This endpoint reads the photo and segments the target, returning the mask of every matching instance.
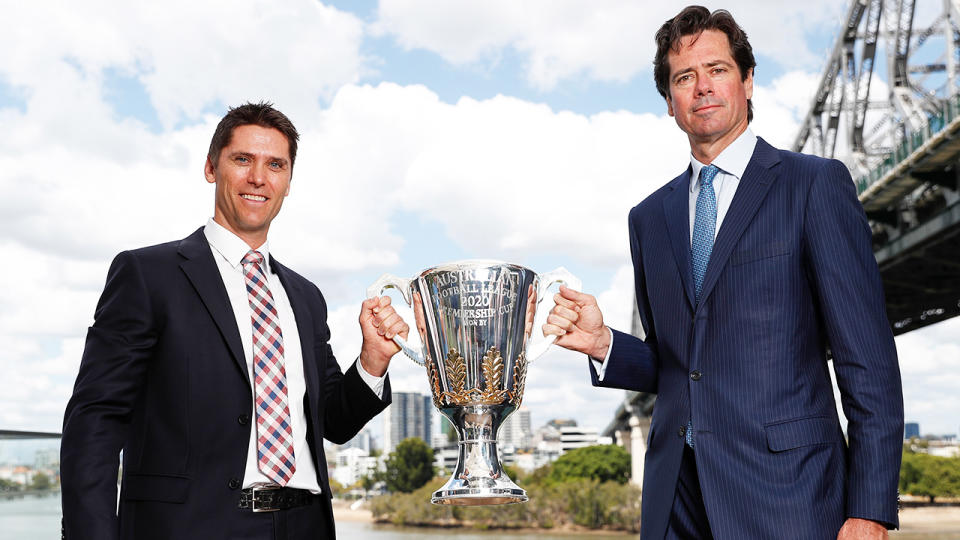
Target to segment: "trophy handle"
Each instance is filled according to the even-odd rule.
[[[398,277],[385,273],[372,284],[367,290],[367,298],[372,298],[381,295],[386,289],[391,288],[398,290],[407,304],[411,306],[410,289],[410,284],[412,280]],[[425,360],[420,352],[413,350],[398,334],[392,339],[410,359],[421,366],[425,366]]]
[[[550,286],[556,283],[562,283],[568,287],[579,291],[582,287],[581,280],[573,275],[562,266],[552,271],[539,275],[539,288],[537,294],[537,304],[539,305]],[[544,354],[558,337],[551,334],[538,343],[531,345],[527,357],[527,361],[531,362]]]

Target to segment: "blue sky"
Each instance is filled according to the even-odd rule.
[[[289,115],[303,133],[291,193],[270,234],[273,255],[315,281],[328,298],[334,350],[345,367],[360,349],[356,317],[365,289],[384,271],[408,277],[425,268],[461,258],[498,258],[545,272],[562,265],[582,278],[586,290],[598,296],[610,325],[628,327],[632,288],[625,223],[628,209],[685,167],[688,147],[652,84],[653,32],[683,4],[622,1],[603,2],[394,0],[347,2],[225,0],[199,3],[180,0],[148,5],[91,0],[80,5],[38,1],[9,7],[5,19],[14,22],[0,37],[0,123],[9,135],[0,140],[3,233],[0,242],[17,287],[0,301],[0,331],[8,345],[0,360],[9,388],[0,397],[0,427],[57,431],[110,259],[120,250],[181,238],[203,224],[212,212],[213,192],[201,175],[206,148],[214,126],[228,104],[268,98]],[[708,3],[709,8],[727,7],[747,30],[757,54],[754,132],[781,147],[792,143],[846,7],[832,0]],[[957,432],[958,380],[942,375],[960,373],[959,325],[952,321],[898,339],[908,421],[919,421],[924,432]],[[623,396],[619,392],[590,388],[583,356],[552,350],[532,367],[525,401],[536,425],[564,415],[602,429]],[[399,355],[391,367],[394,389],[427,392],[426,377]]]

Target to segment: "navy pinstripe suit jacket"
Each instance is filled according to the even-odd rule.
[[[699,476],[710,525],[717,539],[834,539],[846,517],[861,517],[896,526],[898,481],[903,431],[902,389],[894,341],[886,315],[881,281],[871,247],[871,233],[847,169],[841,162],[779,150],[760,139],[718,234],[704,281],[701,304],[696,306],[691,269],[688,203],[689,169],[633,208],[628,219],[639,315],[647,334],[644,341],[617,331],[603,382],[590,362],[594,385],[657,393],[646,455],[642,510],[642,538],[660,539],[664,536],[675,489],[684,440],[681,429],[692,418]],[[843,409],[848,421],[848,441],[843,440],[827,364],[827,348],[832,352]]]

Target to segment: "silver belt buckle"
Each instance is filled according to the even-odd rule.
[[[257,492],[279,490],[280,487],[273,484],[254,484],[251,488],[251,511],[255,513],[272,512],[278,511],[280,508],[258,508],[257,503]]]

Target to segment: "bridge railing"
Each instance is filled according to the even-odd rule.
[[[862,193],[892,170],[898,164],[903,161],[928,140],[948,126],[960,113],[960,94],[956,94],[944,102],[938,113],[929,116],[923,128],[907,137],[876,167],[867,174],[860,177],[856,180],[858,195]]]

